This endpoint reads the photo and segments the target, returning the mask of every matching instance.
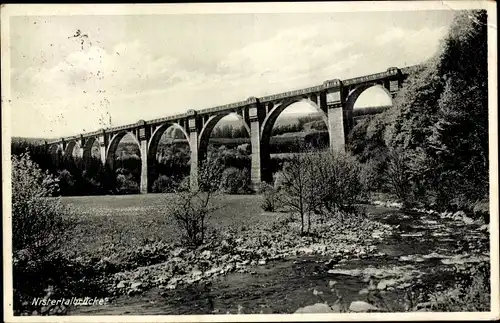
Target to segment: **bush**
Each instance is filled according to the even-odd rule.
[[[171,207],[170,214],[174,218],[176,223],[180,230],[181,238],[182,242],[192,247],[198,247],[204,243],[207,230],[207,222],[209,215],[216,209],[211,203],[211,192],[198,192],[179,193],[178,197],[173,203]]]
[[[152,186],[152,191],[156,193],[165,193],[172,192],[176,189],[178,185],[172,178],[165,175],[160,175],[155,181]]]
[[[178,192],[186,192],[190,190],[190,176],[187,176],[183,177],[178,186],[177,189]]]
[[[68,236],[71,225],[69,218],[69,210],[62,205],[58,199],[50,197],[57,192],[57,180],[47,173],[43,173],[39,167],[31,159],[26,152],[19,156],[11,156],[12,166],[12,234],[14,289],[14,306],[17,311],[24,300],[30,297],[40,297],[43,290],[47,285],[51,272],[44,270],[44,264],[51,263],[58,255],[57,250]]]
[[[220,186],[221,191],[228,194],[244,194],[250,192],[250,176],[249,172],[246,168],[242,170],[234,167],[231,167],[223,170]]]
[[[117,189],[118,193],[123,194],[137,194],[139,191],[139,186],[137,182],[136,182],[131,174],[127,175],[123,174],[118,174],[117,179],[116,177],[117,185]]]
[[[319,187],[316,182],[316,165],[312,161],[310,154],[306,153],[304,154],[296,154],[292,156],[288,162],[286,162],[281,173],[281,182],[280,189],[283,205],[292,211],[300,214],[301,224],[301,235],[308,234],[311,229],[311,213],[316,212],[321,202],[321,196],[317,190]],[[305,220],[307,220],[307,228],[305,225]]]
[[[69,211],[56,199],[49,199],[58,189],[57,180],[47,173],[43,173],[39,167],[33,162],[27,153],[20,156],[12,156],[12,228],[14,261],[18,252],[24,256],[34,257],[41,259],[52,254],[60,244],[69,226],[66,216]]]
[[[259,185],[258,191],[262,194],[262,202],[261,206],[263,210],[269,212],[273,212],[277,210],[281,205],[278,192],[274,187],[264,182]]]
[[[364,201],[366,196],[361,179],[361,165],[355,158],[347,154],[339,152],[328,152],[314,155],[310,162],[314,167],[314,185],[316,194],[321,201],[320,205],[322,213],[332,215],[340,213],[342,221],[345,215],[350,215],[355,216],[358,211],[356,206]]]
[[[58,178],[59,186],[61,194],[61,195],[65,196],[69,196],[74,194],[74,190],[75,182],[72,175],[68,170],[64,169],[65,170],[59,171]]]
[[[362,163],[361,173],[360,175],[363,186],[364,192],[379,192],[384,190],[384,178],[383,176],[385,172],[385,163],[374,159],[372,159],[363,164]]]
[[[386,186],[391,193],[394,194],[404,207],[409,207],[421,203],[425,205],[432,205],[436,204],[436,199],[439,199],[439,191],[435,198],[430,197],[435,193],[431,184],[423,182],[423,176],[426,172],[427,164],[424,156],[416,151],[406,151],[399,149],[397,150],[391,150],[388,154],[385,174]]]
[[[181,235],[183,242],[192,247],[197,247],[204,243],[206,237],[207,227],[207,219],[216,208],[212,205],[212,197],[219,190],[223,167],[215,155],[209,155],[209,157],[201,166],[198,171],[198,188],[195,192],[179,193],[179,198],[174,201],[168,214],[168,217],[173,216]]]

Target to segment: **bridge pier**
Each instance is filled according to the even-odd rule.
[[[258,109],[255,103],[249,110],[250,131],[251,143],[251,170],[250,168],[251,185],[253,190],[257,191],[262,179],[261,168],[261,142],[260,127],[260,123],[258,115]]]
[[[100,153],[100,157],[101,161],[104,166],[106,165],[107,156],[107,152],[104,134],[103,136],[98,138]]]
[[[148,140],[146,139],[141,139],[140,142],[141,167],[140,188],[140,193],[143,194],[147,194],[148,192]]]
[[[190,191],[194,191],[198,190],[198,168],[199,160],[198,149],[199,151],[198,144],[198,131],[196,125],[196,119],[189,119],[188,123],[189,127],[189,137],[191,157],[190,158]]]

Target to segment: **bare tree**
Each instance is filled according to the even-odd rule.
[[[213,204],[213,197],[218,191],[223,170],[223,166],[215,155],[208,157],[199,169],[198,186],[199,187],[196,191],[188,192],[179,192],[171,208],[170,213],[174,218],[181,232],[182,236],[186,243],[193,247],[197,247],[205,242],[207,227],[207,221],[209,217],[218,207]]]
[[[311,225],[311,214],[317,210],[321,202],[317,184],[317,177],[315,174],[315,166],[312,162],[313,160],[311,151],[306,147],[302,145],[299,147],[300,154],[293,154],[283,167],[281,174],[281,204],[286,207],[299,214],[301,219],[301,235],[310,233]],[[304,224],[307,218],[307,230]]]

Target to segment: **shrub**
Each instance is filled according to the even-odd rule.
[[[127,175],[123,174],[118,174],[117,179],[116,177],[117,185],[117,189],[118,193],[125,194],[137,194],[139,191],[139,186],[137,182],[136,182],[131,174]]]
[[[168,217],[173,216],[181,235],[182,241],[192,247],[197,247],[204,243],[206,236],[207,228],[207,220],[211,213],[216,209],[212,203],[212,198],[219,188],[223,168],[220,162],[213,155],[209,155],[209,157],[201,166],[198,171],[198,188],[195,192],[179,193],[179,197],[171,204],[171,208]]]
[[[74,193],[75,180],[74,180],[72,175],[68,170],[64,169],[65,170],[59,171],[58,178],[59,186],[61,194],[62,195],[73,195]]]
[[[170,212],[180,230],[181,238],[182,242],[192,247],[197,247],[204,243],[207,230],[207,220],[211,212],[215,211],[215,207],[211,204],[211,192],[198,192],[179,193],[178,197],[175,202],[173,202]]]
[[[361,171],[360,175],[363,186],[364,192],[380,192],[385,190],[384,185],[385,162],[375,159],[371,159],[362,164]]]
[[[21,252],[24,256],[28,255],[35,256],[40,259],[51,254],[59,245],[66,233],[69,224],[65,216],[68,211],[60,203],[58,199],[48,199],[58,190],[57,180],[52,176],[47,173],[43,173],[38,166],[33,162],[28,154],[22,154],[20,157],[12,156],[12,213],[13,247],[14,253]]]
[[[162,193],[173,192],[176,188],[178,186],[177,184],[172,178],[165,175],[160,175],[155,181],[152,186],[152,191],[156,193]]]
[[[280,192],[282,192],[282,199],[283,205],[300,215],[301,223],[301,235],[309,233],[311,228],[311,213],[316,211],[321,201],[321,196],[317,190],[318,186],[316,182],[317,179],[315,175],[316,170],[314,165],[311,161],[311,157],[307,154],[296,154],[292,156],[288,162],[286,162],[281,173],[282,182]],[[307,218],[307,228],[304,222]]]
[[[264,182],[260,184],[258,190],[262,195],[262,201],[261,206],[263,210],[269,212],[273,212],[275,211],[281,206],[278,192],[274,187],[269,184]]]
[[[43,172],[31,159],[26,152],[19,156],[11,156],[12,166],[12,235],[14,287],[14,307],[18,308],[28,296],[42,296],[40,294],[49,282],[47,280],[51,273],[43,269],[45,264],[49,263],[57,257],[57,250],[68,236],[71,225],[69,218],[69,210],[62,205],[58,198],[50,198],[57,190],[57,181],[53,176]]]
[[[229,194],[244,194],[250,192],[250,176],[249,172],[246,168],[242,170],[234,167],[230,167],[223,171],[220,186],[222,192]]]
[[[177,189],[178,192],[186,192],[190,190],[190,176],[187,176],[183,177],[178,186]]]
[[[338,152],[328,152],[314,155],[310,162],[314,167],[314,180],[315,194],[321,199],[320,208],[320,212],[332,215],[339,213],[342,220],[345,215],[356,215],[357,210],[356,205],[364,201],[365,195],[361,178],[361,166],[354,157],[344,153]]]

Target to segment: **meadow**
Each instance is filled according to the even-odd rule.
[[[172,200],[176,198],[176,194],[156,194],[152,193],[144,195],[117,195],[97,196],[61,197],[62,202],[71,209],[75,224],[73,230],[72,238],[64,248],[66,252],[73,252],[77,254],[108,255],[113,250],[107,247],[112,246],[126,249],[133,249],[153,241],[161,240],[167,243],[173,243],[179,239],[177,227],[168,213],[168,208]],[[222,198],[215,199],[214,203],[218,208],[209,219],[209,226],[214,229],[221,230],[238,227],[239,231],[246,228],[255,227],[267,219],[262,218],[258,195],[227,195]]]

